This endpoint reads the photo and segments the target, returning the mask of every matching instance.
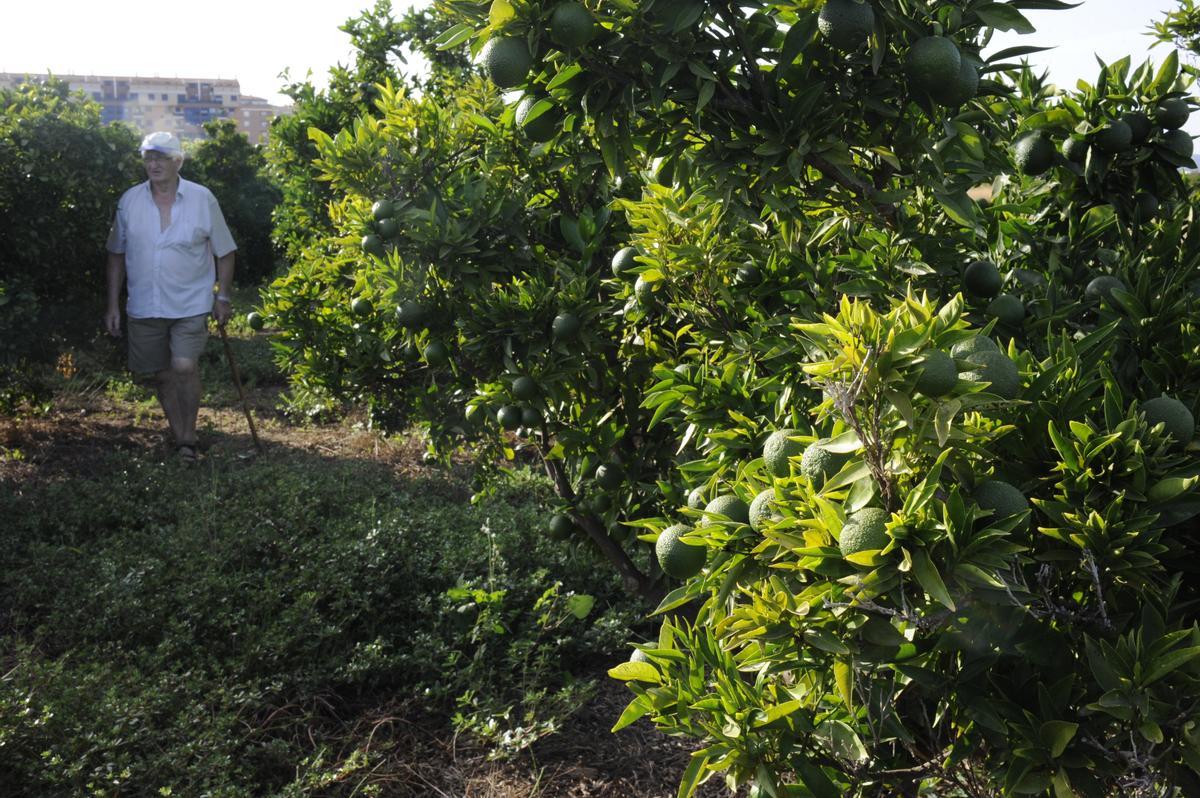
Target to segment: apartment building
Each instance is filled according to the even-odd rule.
[[[171,131],[184,140],[204,138],[203,124],[214,119],[231,119],[252,143],[266,143],[271,120],[276,116],[290,112],[290,107],[272,106],[264,98],[242,95],[238,80],[84,75],[54,75],[67,83],[73,91],[80,91],[102,105],[102,118],[105,124],[121,120],[143,133],[158,130]],[[0,73],[0,86],[13,86],[29,79],[45,79],[45,75],[28,75],[21,73]]]

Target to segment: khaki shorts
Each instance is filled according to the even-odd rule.
[[[177,319],[151,318],[127,318],[128,338],[128,364],[131,371],[140,375],[153,374],[170,368],[172,359],[187,359],[197,363],[207,343],[208,331],[208,313],[195,316]]]

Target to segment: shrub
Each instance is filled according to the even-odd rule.
[[[0,281],[0,391],[14,399],[38,387],[30,381],[30,365],[52,362],[64,341],[77,342],[100,326],[105,302],[105,244],[120,193],[138,181],[140,173],[136,135],[126,126],[100,124],[100,106],[78,94],[71,94],[66,83],[53,79],[0,89],[0,214],[6,220],[0,233],[0,251],[4,252],[4,273]]]

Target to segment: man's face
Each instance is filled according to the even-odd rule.
[[[181,163],[171,155],[156,151],[150,150],[143,153],[143,161],[147,174],[152,181],[168,181],[173,179],[178,175]]]

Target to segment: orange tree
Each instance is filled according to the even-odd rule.
[[[469,44],[497,91],[471,78],[415,100],[384,85],[375,109],[335,135],[313,132],[317,168],[332,187],[335,230],[273,288],[266,307],[299,388],[365,401],[382,424],[427,421],[436,446],[469,439],[487,457],[531,451],[548,467],[564,506],[551,531],[582,529],[643,593],[677,584],[660,602],[661,634],[612,671],[635,693],[617,728],[641,718],[704,742],[684,774],[681,795],[717,774],[760,795],[1151,795],[1200,789],[1196,528],[1194,420],[1197,392],[1194,280],[1198,253],[1191,199],[1176,170],[1191,160],[1189,75],[1170,54],[1157,67],[1117,61],[1075,92],[1059,92],[1013,61],[1036,47],[982,55],[993,29],[1032,31],[1021,10],[1067,8],[1056,0],[701,3],[695,0],[572,2],[437,2],[451,23],[437,43],[448,50]]]
[[[99,328],[104,289],[96,270],[104,261],[104,245],[119,193],[138,179],[137,140],[132,130],[122,125],[101,125],[100,105],[77,93],[72,95],[66,83],[52,79],[40,82],[33,81],[0,90],[0,212],[4,220],[0,234],[3,267],[0,271],[0,409],[19,402],[24,395],[37,393],[32,365],[52,361],[64,343],[77,343]]]

